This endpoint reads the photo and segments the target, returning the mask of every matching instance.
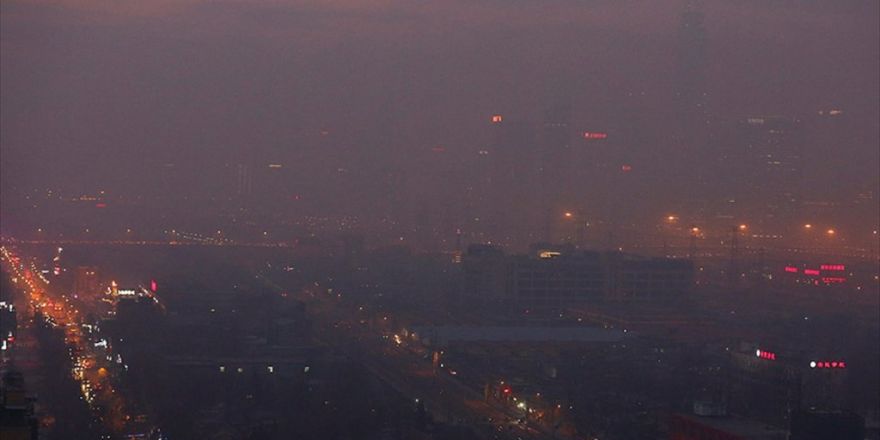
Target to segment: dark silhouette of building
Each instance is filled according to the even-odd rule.
[[[4,440],[36,440],[38,436],[38,421],[34,415],[33,402],[26,394],[23,375],[16,371],[6,371],[3,375],[0,387],[0,437]]]
[[[600,300],[618,301],[680,298],[689,292],[693,281],[693,266],[690,260],[645,257],[617,252],[600,252],[577,250],[572,246],[534,245],[528,255],[505,255],[499,249],[485,246],[471,246],[464,258],[465,294],[475,301],[496,300],[509,304],[534,306],[559,307]]]
[[[788,440],[826,440],[830,439],[841,440],[861,440],[865,438],[865,423],[863,418],[856,414],[849,412],[841,412],[796,411],[792,414],[791,423],[791,434]]]

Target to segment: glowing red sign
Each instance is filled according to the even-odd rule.
[[[107,206],[107,204],[105,203],[98,203],[94,206],[97,208],[106,208]]]
[[[823,283],[829,284],[844,283],[846,282],[846,278],[842,277],[822,277],[821,279]]]
[[[776,360],[776,354],[773,352],[766,351],[758,349],[756,351],[756,357],[769,360]]]
[[[807,275],[817,276],[820,275],[820,271],[819,270],[811,269],[804,269],[804,274]]]
[[[627,164],[621,166],[621,171],[624,172],[628,172],[632,171],[632,166]]]
[[[836,369],[845,369],[846,365],[845,361],[810,361],[810,368]]]
[[[822,264],[820,267],[821,270],[832,271],[844,271],[845,269],[845,265],[841,264]]]
[[[800,270],[796,267],[791,266],[787,266],[784,268],[785,272],[794,273],[798,273],[799,271]]]
[[[150,286],[150,290],[155,293],[157,290],[157,283],[155,280],[151,280]]]
[[[608,134],[603,132],[584,132],[584,138],[590,140],[595,140],[606,139],[608,136]]]

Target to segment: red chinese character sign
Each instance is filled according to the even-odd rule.
[[[829,369],[845,369],[846,365],[845,361],[840,360],[836,361],[831,361],[820,360],[816,361],[810,361],[810,368]]]

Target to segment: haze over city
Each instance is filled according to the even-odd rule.
[[[737,0],[665,1],[195,1],[11,0],[0,3],[0,229],[2,248],[0,433],[11,438],[607,439],[812,438],[877,439],[880,426],[880,266],[880,3],[873,1]]]

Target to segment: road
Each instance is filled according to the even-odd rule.
[[[21,288],[35,316],[44,319],[46,324],[54,328],[62,329],[72,366],[70,374],[78,383],[82,398],[104,426],[107,438],[127,438],[130,434],[155,431],[142,414],[131,414],[132,403],[124,396],[120,386],[128,367],[121,356],[114,351],[112,341],[100,330],[100,318],[115,315],[115,302],[101,292],[90,292],[78,295],[68,294],[58,282],[54,283],[41,274],[39,267],[44,267],[36,259],[23,256],[6,247],[1,247],[0,252],[12,278],[13,285]]]

